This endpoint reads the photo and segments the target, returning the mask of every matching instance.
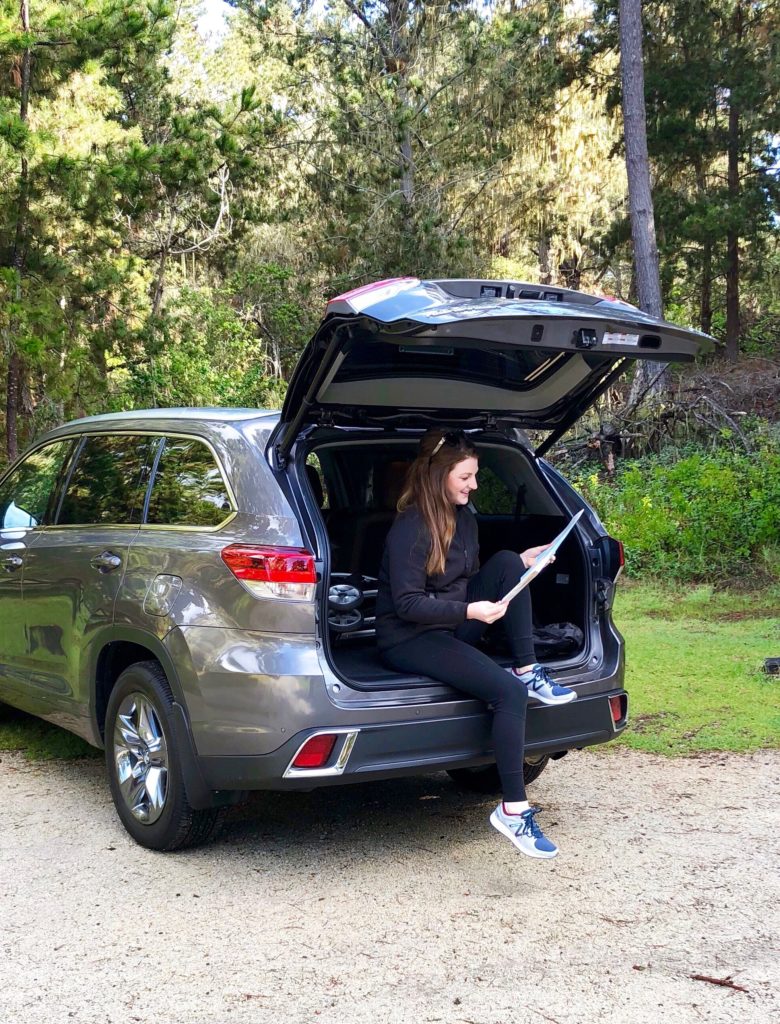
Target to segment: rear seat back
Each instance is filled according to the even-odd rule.
[[[326,523],[331,546],[332,571],[354,573],[377,577],[380,568],[385,539],[395,518],[397,502],[400,496],[409,462],[396,460],[376,467],[370,507],[348,507],[330,510]]]

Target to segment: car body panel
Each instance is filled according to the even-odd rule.
[[[113,622],[115,600],[120,588],[129,546],[138,530],[138,526],[94,527],[45,527],[40,530],[26,556],[22,598],[26,643],[22,664],[30,689],[30,710],[36,712],[73,710],[82,717],[88,714],[90,692],[82,667],[83,651],[93,631]],[[116,571],[103,572],[92,566],[91,559],[108,552],[121,560]]]
[[[26,673],[21,667],[26,651],[27,644],[22,603],[22,586],[24,565],[30,545],[36,540],[36,532],[33,528],[1,529],[0,532],[0,634],[3,638],[0,653],[0,684],[7,698],[24,710],[32,710],[30,705],[31,697],[26,680]]]

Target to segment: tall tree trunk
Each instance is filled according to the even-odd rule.
[[[699,309],[700,329],[707,334],[711,332],[712,320],[712,263],[713,257],[711,244],[708,240],[703,246],[702,265],[700,284],[700,298]]]
[[[712,322],[713,247],[712,241],[708,238],[702,244],[702,252],[701,273],[699,285],[699,317],[700,329],[704,332],[710,334]],[[696,181],[699,198],[706,198],[707,188],[704,166],[701,157],[697,157],[695,164]]]
[[[642,42],[641,0],[620,0],[619,6],[622,96],[630,216],[637,290],[640,308],[654,316],[661,317],[663,312],[647,141]],[[629,401],[637,404],[645,393],[660,397],[666,383],[665,365],[638,362]]]
[[[729,109],[728,148],[728,186],[730,213],[730,219],[727,234],[726,307],[726,355],[729,360],[737,361],[739,353],[740,327],[740,311],[739,280],[740,272],[739,233],[735,218],[735,214],[739,200],[739,153],[740,133],[739,110],[736,104],[732,102]]]
[[[409,98],[408,83],[410,55],[407,37],[406,22],[409,14],[406,0],[388,0],[387,8],[391,43],[391,62],[395,66],[387,69],[398,76],[398,95],[403,114],[407,115],[411,113],[411,103]],[[399,168],[400,188],[404,203],[404,223],[410,223],[414,206],[415,178],[415,169],[412,145],[411,127],[405,115],[400,138]]]
[[[545,228],[541,229],[539,237],[538,258],[540,276],[539,277],[540,283],[548,285],[552,283],[552,277],[550,261],[549,244],[549,237]]]
[[[26,259],[27,230],[29,199],[29,168],[26,154],[23,150],[20,161],[16,225],[11,263],[16,275],[16,302],[20,302],[22,298],[22,282]],[[13,461],[18,453],[17,430],[17,420],[21,395],[22,363],[14,342],[15,332],[13,322],[9,331],[6,409],[6,447],[8,459]],[[22,53],[20,68],[20,119],[24,124],[28,120],[31,68],[31,50],[28,45]],[[22,31],[30,33],[29,9],[29,0],[20,0],[20,18]]]

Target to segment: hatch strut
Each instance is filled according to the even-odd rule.
[[[580,403],[575,403],[569,413],[561,422],[544,440],[534,452],[535,457],[540,458],[545,455],[554,443],[561,438],[583,413],[585,409],[610,387],[614,381],[626,371],[628,359],[624,357],[614,366],[612,370],[602,381],[596,390],[587,394],[587,400],[584,405]]]
[[[340,329],[345,325],[343,321],[334,327],[333,336],[322,357],[317,371],[296,415],[290,420],[279,441],[274,447],[274,468],[279,471],[285,468],[290,451],[298,434],[300,426],[313,402],[324,379],[331,368],[334,356],[342,343],[339,338]],[[315,357],[316,351],[312,351],[311,359]]]

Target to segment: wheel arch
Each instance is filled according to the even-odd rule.
[[[111,693],[118,678],[125,669],[135,663],[152,660],[157,661],[165,674],[175,701],[178,705],[183,706],[181,685],[176,668],[168,652],[159,637],[139,630],[114,628],[102,634],[93,642],[90,663],[92,725],[95,745],[103,747],[105,742],[105,727],[106,713]]]

